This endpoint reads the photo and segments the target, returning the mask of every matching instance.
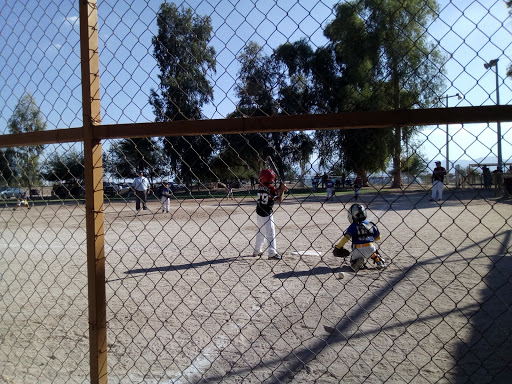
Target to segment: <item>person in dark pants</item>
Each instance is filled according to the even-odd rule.
[[[328,180],[328,176],[325,172],[324,175],[323,174],[321,181],[322,179],[321,183],[322,181],[322,188],[325,188]]]
[[[132,189],[134,190],[136,198],[136,210],[139,211],[142,203],[143,210],[147,210],[146,199],[147,201],[147,195],[150,191],[150,183],[148,179],[144,175],[142,170],[138,172],[138,177],[135,178],[132,184]]]
[[[482,169],[483,173],[483,177],[484,187],[485,189],[489,189],[491,186],[492,179],[492,175],[489,168],[485,165],[484,165]]]

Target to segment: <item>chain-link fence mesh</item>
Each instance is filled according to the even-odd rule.
[[[81,129],[89,100],[83,100],[79,2],[7,2],[0,6],[0,234],[0,381],[11,383],[106,382],[122,383],[279,382],[417,382],[508,382],[512,369],[511,214],[508,193],[512,193],[510,117],[510,12],[505,1],[257,1],[197,1],[172,2],[99,1],[97,7],[98,50],[101,114],[95,133],[103,139],[103,178],[88,190],[87,141]],[[331,251],[349,231],[351,205],[360,203],[380,232],[379,251],[387,266],[383,269],[370,258],[357,274],[350,266],[359,248],[346,258],[335,257]],[[91,252],[105,255],[107,376],[96,377],[94,360],[95,306],[91,301]],[[282,182],[288,186],[282,202],[273,205],[274,240],[256,246],[258,232],[269,238],[260,207]],[[95,223],[105,234],[88,230],[92,193],[101,189],[105,200],[92,214],[104,213]],[[261,190],[259,172],[270,168],[276,180]],[[91,237],[104,237],[104,248],[87,250]],[[147,179],[147,196],[139,193],[139,171]],[[369,242],[355,235],[343,247]]]

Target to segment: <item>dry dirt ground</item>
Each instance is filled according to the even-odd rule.
[[[344,261],[331,255],[332,248],[348,225],[346,209],[353,201],[351,195],[337,196],[327,203],[324,196],[289,196],[275,211],[278,250],[285,256],[281,261],[250,257],[256,231],[253,196],[234,199],[172,200],[170,215],[162,213],[156,200],[149,203],[149,211],[134,212],[134,201],[105,204],[105,236],[109,383],[362,383],[506,383],[512,375],[512,313],[511,202],[496,200],[492,191],[445,191],[445,202],[431,202],[425,192],[377,192],[360,195],[370,218],[382,231],[380,250],[390,265],[383,272],[372,268],[353,274]],[[89,383],[87,276],[85,245],[85,212],[82,204],[36,206],[28,210],[0,210],[0,378],[9,383]],[[345,279],[337,279],[339,271],[345,271]]]

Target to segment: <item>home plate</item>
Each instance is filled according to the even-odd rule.
[[[318,252],[314,250],[308,250],[304,251],[298,251],[292,252],[293,255],[310,256],[320,256],[321,254],[321,252]]]

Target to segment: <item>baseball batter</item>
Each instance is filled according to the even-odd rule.
[[[348,219],[351,224],[345,232],[343,237],[335,247],[333,251],[334,256],[341,257],[351,256],[350,264],[352,269],[356,272],[363,267],[370,257],[376,265],[377,269],[382,269],[386,267],[386,262],[380,255],[376,248],[375,242],[380,240],[380,232],[375,224],[366,220],[367,217],[366,210],[361,204],[353,204],[348,211]],[[342,247],[349,241],[349,240],[352,240],[352,253]]]
[[[288,190],[285,184],[281,184],[277,189],[274,187],[275,175],[273,171],[269,169],[263,169],[259,175],[259,186],[257,190],[257,202],[256,211],[258,230],[256,237],[253,257],[260,256],[263,254],[263,246],[266,239],[268,246],[268,259],[273,259],[279,260],[283,257],[277,252],[275,234],[275,227],[273,215],[273,207],[275,202],[279,203],[282,201],[284,192]]]

